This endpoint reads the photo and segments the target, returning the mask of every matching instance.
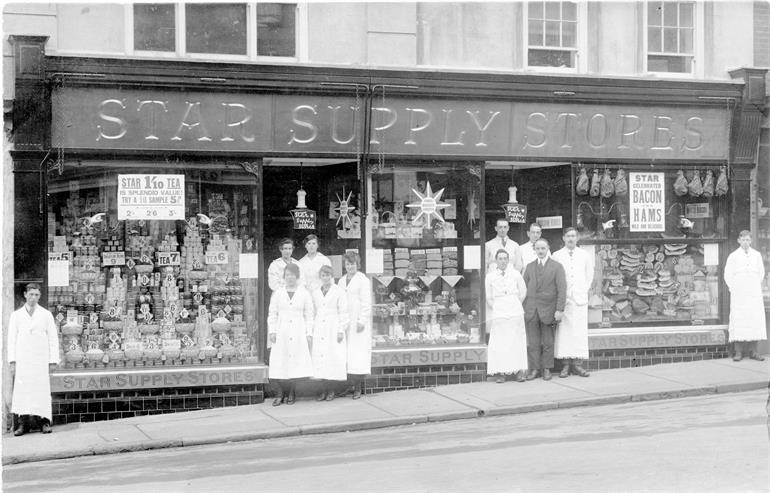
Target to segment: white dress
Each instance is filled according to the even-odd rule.
[[[347,374],[364,375],[371,373],[372,322],[371,317],[371,298],[372,294],[370,281],[363,273],[357,272],[348,284],[347,275],[343,275],[338,284],[347,294],[349,321],[347,335]],[[357,326],[359,322],[364,325],[363,331],[359,332]]]
[[[346,294],[343,289],[336,285],[332,284],[325,296],[319,286],[313,293],[313,298],[315,309],[315,316],[312,345],[313,376],[318,379],[335,380],[347,380],[347,343],[345,338],[339,343],[337,337],[339,332],[347,333],[348,323],[348,311]]]
[[[269,379],[287,379],[311,377],[313,372],[310,350],[308,346],[307,337],[313,334],[313,322],[314,310],[312,298],[304,287],[299,286],[291,299],[285,288],[280,288],[272,294],[269,307],[268,324],[268,334],[276,334],[276,342],[272,345],[269,368]]]
[[[555,333],[554,348],[554,358],[585,359],[589,358],[588,339],[588,292],[592,284],[594,271],[594,260],[591,255],[581,248],[576,247],[571,255],[566,247],[554,253],[551,258],[561,264],[565,270],[567,289],[566,303],[562,319]]]
[[[752,341],[765,340],[767,336],[765,315],[761,283],[765,274],[762,257],[759,252],[751,248],[746,252],[740,247],[728,256],[724,272],[724,279],[730,291],[729,341]]]
[[[486,275],[486,295],[490,308],[490,337],[487,352],[487,374],[503,373],[509,374],[528,368],[526,334],[523,306],[522,302],[526,296],[527,290],[526,285],[520,273],[509,265],[503,273],[497,268]]]
[[[268,268],[268,284],[271,291],[274,292],[279,288],[285,286],[284,279],[284,274],[285,268],[288,264],[282,257],[272,261]],[[292,258],[290,262],[297,264],[300,270],[300,275],[298,285],[303,286],[305,282],[302,267],[299,262]]]
[[[52,314],[40,305],[36,306],[33,315],[29,315],[25,306],[12,313],[9,320],[7,346],[8,362],[17,362],[13,388],[11,412],[21,415],[35,415],[52,421],[52,404],[50,386],[49,363],[59,364],[59,342],[57,328]]]
[[[321,282],[319,274],[321,267],[325,265],[331,267],[331,262],[329,258],[319,252],[318,252],[312,260],[308,255],[303,256],[299,261],[301,272],[304,278],[305,286],[309,292],[314,293],[316,289],[321,286]]]

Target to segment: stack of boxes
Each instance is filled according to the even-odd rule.
[[[410,269],[416,273],[419,276],[425,275],[427,268],[427,255],[425,249],[412,249],[410,256]]]
[[[394,248],[394,258],[395,276],[402,278],[406,277],[410,267],[410,254],[408,248]]]
[[[383,254],[383,271],[382,275],[387,276],[395,276],[395,271],[394,260],[392,251],[389,249],[384,249]]]
[[[443,262],[442,259],[442,254],[440,249],[436,248],[436,249],[426,249],[427,263],[427,274],[430,275],[438,276],[442,275]]]
[[[458,275],[458,252],[457,247],[444,247],[442,253],[442,265],[443,275]]]

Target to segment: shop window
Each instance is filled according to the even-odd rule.
[[[137,4],[133,6],[133,49],[138,52],[147,52],[164,56],[172,55],[181,56],[188,54],[195,56],[233,56],[254,59],[258,57],[297,57],[297,3],[189,3],[185,4]]]
[[[472,168],[460,165],[430,165],[426,166],[392,166],[370,175],[369,184],[373,202],[370,207],[369,239],[371,243],[366,260],[367,273],[371,275],[374,294],[373,317],[373,341],[376,346],[424,345],[483,342],[480,326],[481,307],[479,270],[482,256],[479,235],[479,213],[480,181],[478,172],[472,174]]]
[[[62,364],[67,368],[111,368],[196,365],[256,362],[258,357],[257,234],[258,204],[253,176],[235,169],[165,168],[161,175],[156,168],[123,167],[116,171],[80,166],[49,182],[48,235],[48,303],[61,332]]]
[[[595,255],[596,265],[593,285],[589,294],[589,322],[595,326],[646,323],[717,323],[720,317],[720,262],[726,255],[728,204],[728,182],[725,168],[716,167],[671,169],[627,166],[580,165],[575,168],[574,219],[583,246]]]
[[[529,1],[527,5],[527,66],[532,67],[549,67],[575,69],[577,65],[578,49],[578,6],[577,2]]]
[[[651,1],[647,3],[647,70],[651,72],[661,72],[689,74],[693,73],[696,44],[696,6],[694,2]]]

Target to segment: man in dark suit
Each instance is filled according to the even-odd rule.
[[[527,296],[524,302],[528,363],[529,371],[526,378],[531,381],[538,376],[542,369],[543,380],[551,380],[551,375],[550,369],[554,366],[554,333],[556,325],[561,320],[566,301],[566,277],[564,269],[561,264],[550,258],[548,241],[542,237],[535,244],[536,260],[529,263],[525,268],[523,277],[527,287]]]

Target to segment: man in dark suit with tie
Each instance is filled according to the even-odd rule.
[[[528,361],[529,371],[526,378],[531,380],[537,377],[541,371],[544,380],[551,380],[551,374],[550,370],[554,364],[554,333],[556,325],[561,320],[566,301],[566,277],[564,269],[561,264],[550,258],[548,241],[541,237],[535,244],[537,259],[526,266],[523,277],[527,287],[527,296],[524,303]]]

